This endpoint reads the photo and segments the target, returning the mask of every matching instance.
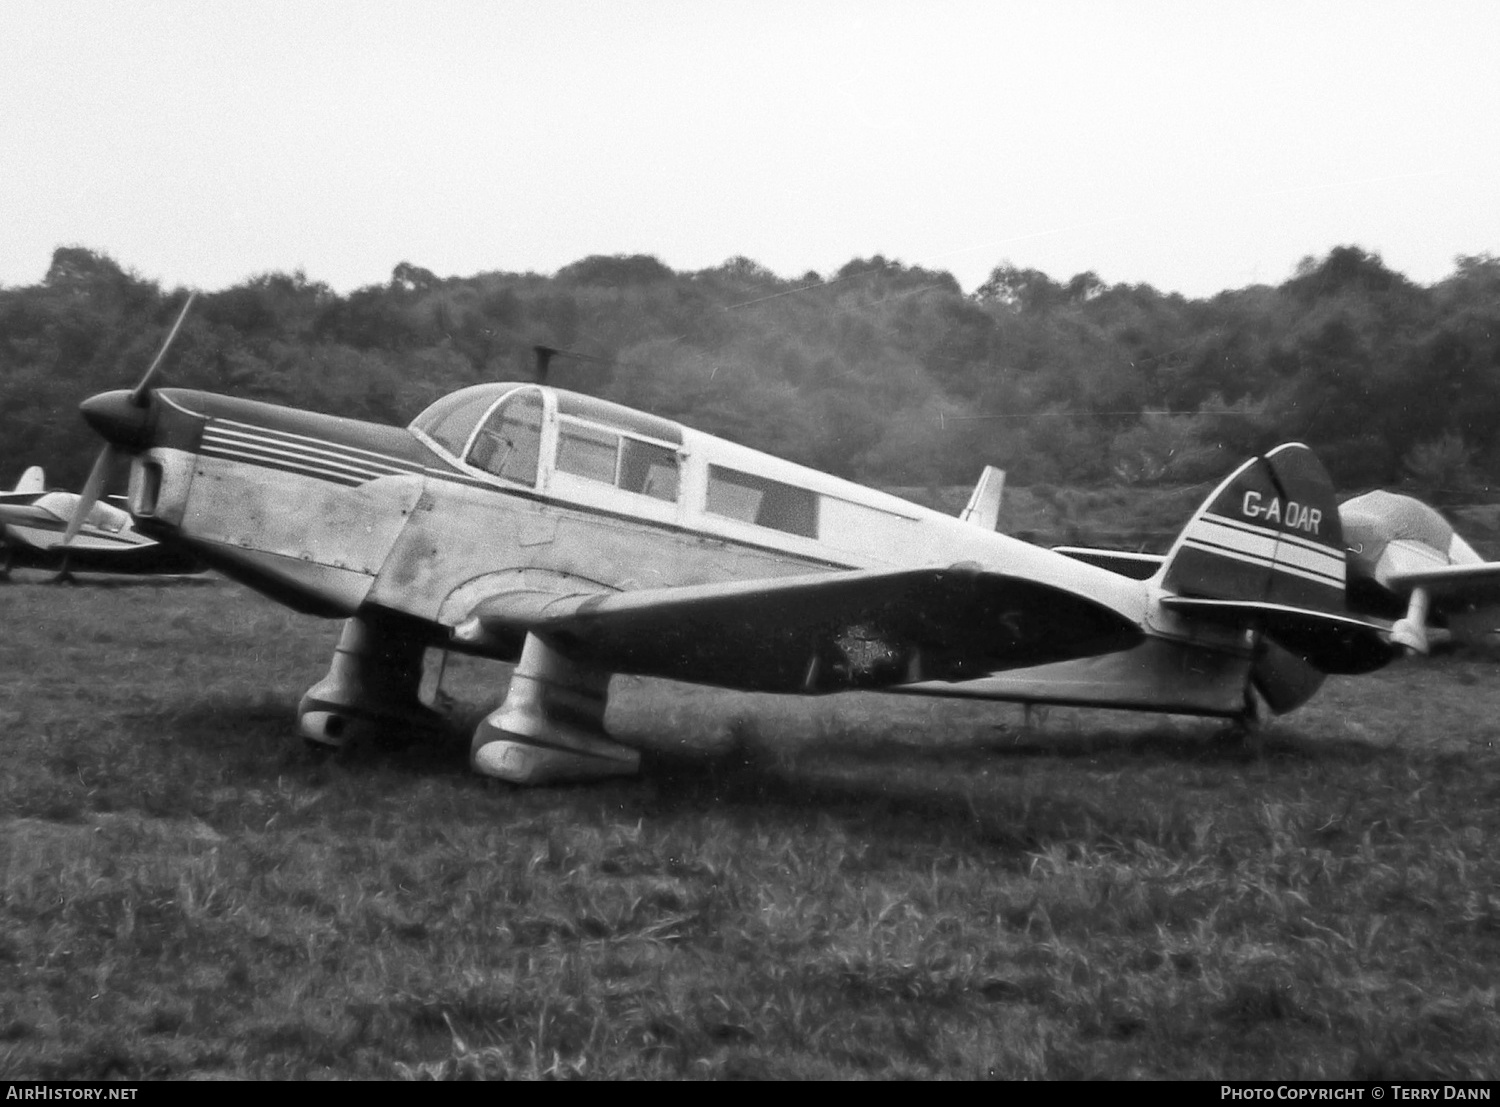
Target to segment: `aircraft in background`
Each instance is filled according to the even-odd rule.
[[[1477,645],[1490,641],[1500,628],[1500,562],[1486,562],[1436,509],[1413,497],[1379,489],[1345,501],[1337,510],[1347,548],[1348,603],[1351,611],[1363,617],[1390,622],[1391,641],[1409,654],[1428,654],[1435,640]],[[1139,579],[1151,578],[1167,560],[1166,556],[1060,545],[1055,551]]]
[[[1485,643],[1500,627],[1500,562],[1486,562],[1436,509],[1410,496],[1377,490],[1346,501],[1339,509],[1350,552],[1352,602],[1365,611],[1396,617],[1391,638],[1412,653],[1429,653],[1433,629],[1444,630],[1452,641],[1468,644]]]
[[[997,488],[979,488],[961,520],[611,402],[534,383],[478,384],[437,400],[404,429],[193,390],[152,387],[161,353],[137,386],[85,400],[82,415],[107,441],[78,509],[87,514],[113,454],[130,457],[129,509],[141,531],[304,613],[345,620],[330,670],[299,703],[300,732],[311,742],[334,747],[367,732],[447,729],[417,695],[429,646],[517,663],[505,701],[474,730],[470,760],[476,771],[521,784],[590,779],[636,771],[640,754],[609,737],[602,723],[611,674],[640,674],[752,691],[819,694],[859,688],[1244,718],[1256,710],[1256,693],[1278,713],[1306,701],[1327,673],[1366,673],[1393,657],[1388,626],[1345,613],[1345,546],[1332,485],[1310,449],[1292,443],[1245,462],[1209,496],[1150,579],[1139,580],[995,532]]]
[[[79,495],[46,488],[44,470],[37,465],[27,469],[11,492],[0,492],[0,579],[7,579],[13,568],[30,567],[55,571],[57,580],[68,580],[74,571],[131,574],[173,574],[202,572],[205,567],[181,549],[166,547],[138,532],[128,511],[98,500],[90,505],[70,541],[66,533],[78,513]]]

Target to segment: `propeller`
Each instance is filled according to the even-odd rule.
[[[85,484],[75,503],[73,512],[64,533],[62,545],[65,549],[70,546],[101,495],[110,467],[117,453],[114,443],[106,442],[97,457]],[[136,386],[129,394],[128,401],[134,408],[143,409],[148,406],[151,386],[194,301],[196,293],[192,292],[188,296],[177,318],[152,362]]]

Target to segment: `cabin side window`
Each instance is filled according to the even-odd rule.
[[[563,419],[559,424],[558,447],[556,468],[560,471],[608,484],[615,485],[620,441],[619,435],[609,431]]]
[[[506,400],[494,410],[476,435],[466,460],[471,465],[505,479],[528,485],[536,484],[540,450],[543,404],[541,394],[529,389]]]
[[[710,464],[705,509],[709,513],[807,537],[817,537],[818,497],[811,491],[751,474]]]
[[[675,502],[678,491],[678,457],[674,450],[619,434],[610,430],[564,418],[559,423],[556,470],[618,487],[622,490],[645,495],[668,502]]]
[[[620,467],[619,486],[625,490],[644,494],[663,501],[676,502],[679,484],[678,458],[676,452],[668,448],[627,438],[623,442],[623,450]]]

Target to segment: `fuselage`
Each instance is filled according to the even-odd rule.
[[[1068,664],[1040,668],[1007,699],[1097,703],[1162,710],[1162,698],[1178,695],[1187,711],[1227,715],[1239,709],[1249,652],[1235,635],[1178,625],[1156,607],[1152,581],[1134,580],[870,489],[607,401],[535,385],[499,383],[468,388],[439,401],[403,429],[197,391],[156,389],[147,413],[132,415],[108,393],[85,404],[86,418],[133,456],[128,504],[142,532],[187,550],[234,578],[301,611],[334,618],[378,609],[424,629],[433,645],[452,645],[451,632],[485,597],[519,587],[569,594],[671,587],[854,569],[946,566],[966,562],[1087,595],[1139,624],[1150,636],[1141,655],[1094,660],[1083,682]],[[1195,691],[1186,658],[1218,649],[1232,666]],[[1143,665],[1162,675],[1142,684]]]

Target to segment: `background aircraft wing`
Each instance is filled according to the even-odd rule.
[[[843,572],[744,582],[567,596],[528,590],[503,592],[482,601],[455,631],[456,639],[476,645],[531,632],[574,659],[612,671],[766,692],[828,692],[929,680],[962,680],[998,670],[1106,653],[1132,646],[1143,637],[1137,624],[1089,597],[1053,586],[961,565],[949,568]]]
[[[1387,578],[1387,586],[1393,589],[1405,590],[1421,586],[1427,589],[1435,604],[1441,608],[1456,603],[1478,605],[1500,603],[1500,561],[1468,564],[1453,564],[1390,574]]]
[[[0,524],[25,526],[58,527],[63,523],[55,514],[40,507],[35,506],[35,502],[42,497],[43,493],[10,492],[0,494]]]

